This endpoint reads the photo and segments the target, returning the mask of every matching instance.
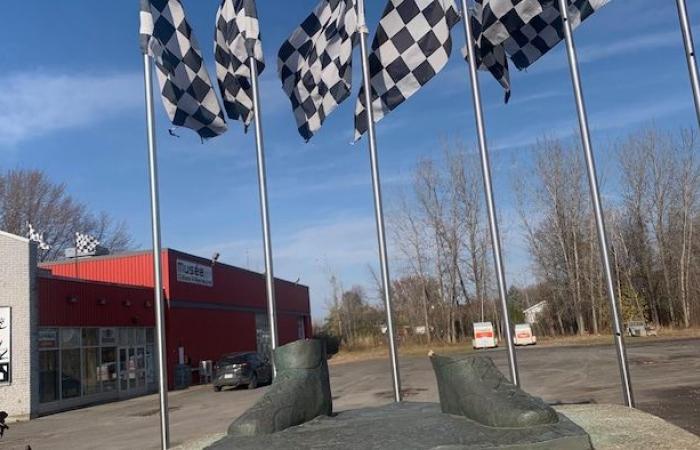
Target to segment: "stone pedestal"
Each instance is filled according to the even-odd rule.
[[[333,417],[319,417],[305,424],[273,434],[253,437],[237,436],[226,437],[208,447],[213,450],[230,449],[266,450],[309,449],[339,450],[356,449],[408,450],[461,450],[506,448],[510,450],[591,450],[592,445],[586,432],[563,415],[559,415],[559,423],[522,428],[497,428],[487,427],[465,418],[441,413],[440,404],[404,402],[375,408],[368,408],[341,412]]]

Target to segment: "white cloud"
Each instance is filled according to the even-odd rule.
[[[0,84],[3,88],[3,93],[0,97],[0,144],[11,145],[36,137],[65,129],[81,127],[104,120],[120,113],[141,107],[143,103],[143,84],[141,75],[128,73],[104,75],[62,74],[53,74],[49,72],[31,72],[33,73],[13,74],[0,78]]]

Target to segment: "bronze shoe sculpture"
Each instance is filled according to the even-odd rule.
[[[277,373],[272,385],[262,398],[229,426],[228,436],[254,436],[274,433],[309,421],[319,416],[330,416],[332,412],[332,401],[328,368],[324,344],[318,340],[301,340],[276,348],[273,356]]]
[[[470,357],[463,359],[456,359],[437,355],[431,352],[430,357],[437,380],[441,408],[443,413],[463,416],[487,426],[506,428],[519,428],[558,423],[558,414],[541,399],[528,394],[509,381],[496,367],[490,358],[482,357]]]

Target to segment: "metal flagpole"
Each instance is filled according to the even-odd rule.
[[[700,126],[700,77],[698,73],[698,69],[692,33],[688,16],[687,6],[685,0],[676,0],[686,54],[692,88],[698,123]]]
[[[260,107],[257,62],[254,57],[249,57],[249,63],[251,74],[251,84],[253,97],[254,119],[256,138],[257,159],[259,192],[263,233],[266,286],[268,309],[271,345],[273,351],[278,347],[277,315],[276,308],[273,265],[267,186],[267,179],[265,162],[264,147]],[[274,358],[272,358],[274,372]]]
[[[566,0],[559,0],[559,7],[565,35],[567,51],[579,121],[582,142],[584,149],[590,187],[596,222],[602,261],[606,279],[606,286],[612,312],[614,337],[618,359],[625,406],[635,407],[624,339],[622,333],[619,311],[612,274],[604,216],[601,204],[597,175],[591,141],[587,114],[583,95],[576,51],[571,26],[569,20]]]
[[[367,41],[369,31],[365,20],[364,0],[358,0],[358,28],[360,35],[360,42],[363,78],[367,116],[367,126],[372,179],[376,222],[380,261],[381,276],[387,321],[387,329],[391,362],[394,393],[395,402],[402,402],[401,384],[398,361],[398,357],[394,332],[393,314],[385,228],[377,150],[374,117],[373,111]]]
[[[494,198],[488,149],[487,146],[482,103],[481,98],[473,37],[467,0],[461,0],[466,43],[467,43],[468,58],[472,95],[481,161],[486,200],[496,273],[507,347],[509,368],[512,382],[516,385],[520,384],[517,362],[508,310],[506,281],[502,258],[500,235]]]
[[[145,97],[146,104],[148,149],[150,188],[152,229],[154,280],[158,366],[159,386],[160,412],[161,446],[164,450],[169,447],[169,425],[167,391],[168,390],[165,347],[166,349],[163,289],[161,255],[161,234],[158,177],[155,130],[155,119],[153,99],[152,76],[151,58],[145,53],[143,57],[144,69]]]

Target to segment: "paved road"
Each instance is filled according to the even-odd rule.
[[[0,444],[1,449],[23,449],[30,443],[33,450],[52,449],[158,449],[158,409],[157,396],[149,396],[126,401],[58,414],[26,423],[13,425]],[[630,368],[639,408],[660,416],[700,436],[700,339],[669,342],[635,343],[629,348]],[[610,346],[556,347],[527,348],[518,351],[523,388],[553,403],[620,403],[622,398],[614,349]],[[254,402],[267,389],[214,392],[206,385],[170,394],[172,441],[176,444],[207,434],[224,432],[228,424]],[[339,410],[390,403],[393,397],[387,360],[371,360],[331,365],[331,377],[335,409]],[[437,391],[429,361],[423,357],[401,358],[403,388],[406,400],[437,401]],[[504,350],[486,352],[505,372],[506,362]]]

